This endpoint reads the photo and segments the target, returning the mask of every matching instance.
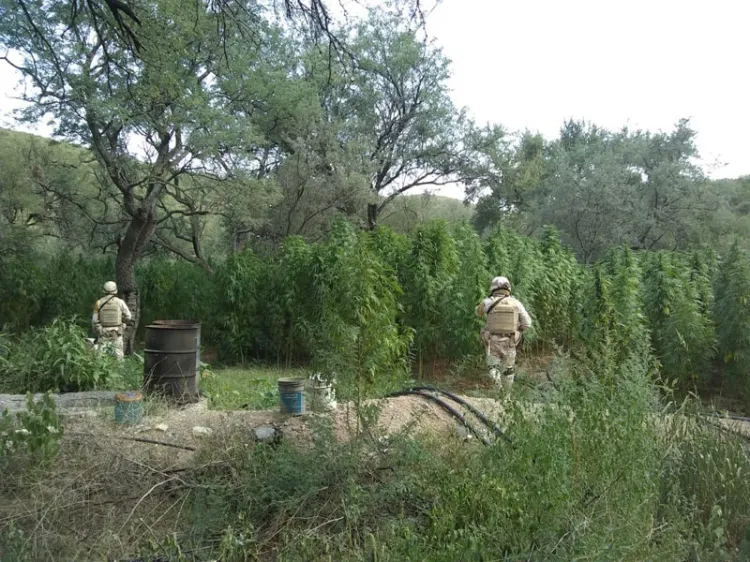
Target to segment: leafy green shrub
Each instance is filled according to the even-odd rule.
[[[257,342],[260,331],[259,298],[264,262],[249,249],[232,256],[216,271],[216,289],[218,306],[214,312],[213,327],[215,331],[213,337],[218,344],[219,355],[223,361],[244,363],[256,357],[258,349]]]
[[[114,261],[111,257],[107,258],[93,258],[75,257],[65,254],[56,256],[44,263],[45,275],[45,285],[40,306],[40,316],[37,324],[46,324],[57,318],[63,317],[68,318],[75,315],[85,318],[90,318],[95,300],[102,296],[102,284],[113,277],[114,271]]]
[[[695,291],[697,299],[702,313],[708,315],[712,313],[715,299],[714,290],[714,285],[718,271],[718,257],[715,251],[711,249],[707,249],[693,252],[690,258],[690,282]]]
[[[719,356],[726,365],[729,382],[746,395],[750,394],[750,336],[750,257],[735,243],[722,263],[717,280],[715,308],[715,318],[718,328],[717,332]]]
[[[114,390],[131,390],[141,388],[144,380],[144,358],[140,355],[136,353],[131,355],[124,357],[123,361],[113,364],[110,358],[106,356],[99,357],[108,364],[109,374],[103,388]]]
[[[636,258],[627,247],[617,249],[610,253],[605,262],[611,272],[612,282],[612,298],[616,322],[614,327],[617,344],[621,349],[630,349],[644,345],[648,346],[648,330],[644,308],[642,284],[642,271]]]
[[[32,394],[28,393],[26,399],[26,410],[18,412],[13,416],[5,409],[0,417],[0,463],[6,471],[12,464],[16,468],[29,466],[29,462],[36,465],[45,463],[54,458],[58,453],[63,430],[56,412],[56,405],[51,393],[44,394],[41,402],[35,404]]]
[[[573,323],[571,316],[572,304],[575,297],[574,287],[580,274],[580,269],[572,252],[561,244],[559,234],[553,227],[548,227],[543,232],[540,245],[541,255],[535,254],[531,256],[541,261],[533,280],[531,293],[533,297],[531,304],[538,326],[538,337],[542,342],[566,344],[571,342]]]
[[[143,307],[140,325],[141,329],[154,320],[174,319],[197,320],[210,328],[210,321],[214,318],[216,302],[215,280],[209,272],[195,264],[176,260],[152,259],[142,264],[136,271]]]
[[[578,339],[583,344],[586,354],[596,359],[602,357],[611,352],[619,352],[613,347],[616,340],[616,315],[612,293],[612,282],[601,265],[597,263],[591,270],[588,281],[583,292],[580,314]]]
[[[423,479],[431,499],[430,524],[421,534],[420,559],[441,560],[470,559],[513,559],[568,560],[586,557],[597,560],[621,560],[627,551],[633,559],[649,559],[674,547],[675,537],[654,528],[651,516],[658,506],[658,472],[660,453],[653,426],[644,423],[644,417],[654,406],[646,374],[640,369],[622,378],[619,386],[613,387],[589,376],[564,385],[556,403],[543,406],[532,415],[517,409],[510,424],[514,447],[504,443],[476,453],[459,453],[449,459],[446,468],[433,463]],[[652,541],[641,540],[651,534]]]
[[[404,374],[406,353],[411,334],[399,327],[397,320],[400,310],[398,300],[402,292],[394,272],[378,259],[372,248],[372,238],[366,233],[356,233],[348,223],[342,221],[335,223],[330,242],[318,248],[310,273],[312,280],[305,330],[313,356],[312,367],[327,377],[336,378],[342,396],[360,396],[367,387]]]
[[[710,364],[714,353],[715,339],[714,326],[704,301],[706,292],[691,284],[691,268],[676,254],[657,253],[650,256],[644,274],[644,284],[646,288],[646,306],[654,351],[662,366],[664,376],[679,383],[685,388],[694,388],[706,381],[710,373]]]
[[[408,260],[410,248],[410,239],[386,227],[379,226],[371,233],[373,250],[381,260],[385,264],[396,273],[399,282],[403,285],[404,276],[409,264]]]
[[[91,349],[85,339],[87,335],[74,318],[69,320],[56,319],[48,326],[29,330],[10,342],[5,354],[0,357],[0,387],[9,392],[45,392],[49,390],[62,392],[81,391],[105,387],[113,375],[119,372],[114,360]]]
[[[460,224],[452,231],[455,241],[459,267],[439,297],[443,320],[440,342],[442,356],[454,361],[472,355],[481,355],[483,348],[479,334],[483,322],[473,312],[478,302],[487,295],[488,281],[491,277],[486,268],[486,261],[480,239],[468,224]]]
[[[55,317],[90,316],[94,302],[101,294],[101,285],[113,276],[114,265],[111,259],[86,259],[65,254],[45,258],[41,256],[16,257],[2,260],[0,267],[4,274],[0,278],[0,318],[5,331],[20,333],[31,327],[39,326],[52,321]]]
[[[478,334],[481,323],[472,313],[493,275],[506,275],[535,322],[525,334],[525,349],[537,354],[558,345],[618,361],[635,352],[654,353],[666,378],[678,382],[682,390],[707,388],[717,348],[733,392],[746,392],[750,350],[747,291],[750,286],[750,260],[736,244],[718,267],[715,251],[633,253],[627,248],[614,248],[594,267],[578,265],[553,228],[545,228],[538,241],[501,225],[483,242],[469,227],[438,221],[423,223],[407,237],[382,226],[360,236],[351,224],[338,220],[326,240],[312,245],[299,237],[290,237],[266,256],[247,250],[230,256],[211,273],[195,265],[156,256],[139,265],[137,272],[143,304],[141,328],[155,318],[196,318],[202,322],[202,342],[217,345],[221,363],[231,364],[273,360],[288,367],[326,360],[326,369],[341,370],[335,363],[342,349],[349,353],[357,331],[367,331],[364,318],[354,321],[348,309],[364,286],[356,271],[373,258],[374,269],[362,272],[365,285],[382,275],[387,284],[373,293],[387,314],[374,322],[388,333],[410,334],[413,344],[401,357],[423,374],[426,366],[471,361],[483,353]],[[0,313],[4,332],[15,334],[58,318],[80,313],[87,318],[102,281],[112,276],[111,258],[74,258],[63,256],[42,259],[19,256],[5,258],[0,285]]]
[[[306,322],[312,305],[309,301],[313,292],[311,270],[315,247],[308,245],[301,237],[288,237],[282,244],[277,258],[271,266],[269,278],[264,288],[268,297],[260,304],[264,309],[268,340],[265,345],[278,360],[284,359],[288,368],[294,359],[300,357],[309,358],[310,353],[309,342],[305,332]]]
[[[3,273],[0,277],[0,329],[7,332],[20,332],[25,330],[39,322],[39,310],[44,291],[44,273],[38,265],[31,259],[20,256],[16,257],[4,258],[0,261],[0,269]]]
[[[411,238],[411,248],[408,258],[408,265],[403,282],[404,295],[405,321],[414,332],[414,345],[416,349],[419,374],[423,373],[424,358],[434,358],[440,355],[441,344],[445,341],[443,336],[446,320],[443,313],[445,309],[441,299],[447,295],[452,281],[460,266],[456,244],[445,221],[432,221],[419,226]],[[466,313],[471,314],[471,309]]]

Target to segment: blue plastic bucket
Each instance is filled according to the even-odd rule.
[[[305,408],[304,397],[305,379],[279,379],[278,384],[280,399],[280,409],[282,414],[303,415]]]
[[[137,391],[126,392],[115,394],[115,422],[119,424],[129,424],[134,425],[141,421],[143,413],[143,396],[141,392]]]

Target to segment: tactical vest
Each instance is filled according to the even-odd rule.
[[[507,336],[511,336],[515,334],[518,324],[518,312],[516,308],[513,304],[507,302],[508,297],[501,297],[500,302],[496,302],[493,307],[489,312],[487,316],[487,329],[492,335]]]
[[[119,327],[122,323],[122,313],[119,301],[119,299],[115,297],[106,297],[102,300],[103,302],[99,310],[99,322],[104,327]]]

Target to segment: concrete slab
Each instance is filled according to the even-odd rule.
[[[114,401],[115,391],[89,391],[85,392],[80,392],[52,394],[58,409],[62,410],[73,408],[83,409],[104,406],[114,406]],[[12,412],[26,409],[26,395],[0,394],[0,413],[5,410]],[[44,394],[38,393],[33,396],[34,402],[40,402]]]

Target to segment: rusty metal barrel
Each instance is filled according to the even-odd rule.
[[[199,398],[199,369],[200,323],[192,320],[158,320],[146,326],[145,335],[144,366],[144,383],[147,391],[161,394],[180,404],[197,402]]]

